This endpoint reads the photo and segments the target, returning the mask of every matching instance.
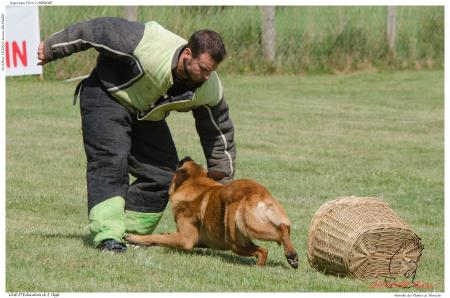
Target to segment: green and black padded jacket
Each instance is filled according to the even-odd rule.
[[[104,88],[119,102],[137,114],[138,119],[144,121],[159,121],[165,119],[171,111],[192,111],[207,163],[208,170],[224,172],[226,175],[223,181],[229,181],[234,175],[234,163],[236,155],[236,149],[234,141],[234,128],[228,112],[228,106],[224,98],[222,85],[216,72],[212,72],[209,79],[193,90],[176,96],[171,96],[166,93],[174,84],[172,70],[180,52],[186,45],[187,41],[152,21],[144,24],[113,17],[102,17],[79,23],[57,32],[44,41],[44,52],[47,62],[69,56],[74,53],[94,48],[99,52],[95,71]]]

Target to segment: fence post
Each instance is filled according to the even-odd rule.
[[[273,66],[275,60],[276,48],[276,41],[275,10],[275,6],[261,6],[262,14],[262,47],[265,59]]]
[[[138,19],[138,7],[136,6],[125,6],[124,9],[124,17],[129,21],[137,21]]]
[[[390,56],[393,60],[396,56],[395,44],[396,34],[396,7],[394,6],[388,6],[387,25],[387,34],[388,52],[389,58]]]

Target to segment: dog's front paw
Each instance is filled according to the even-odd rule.
[[[298,254],[294,251],[290,251],[286,256],[287,260],[291,267],[294,267],[292,268],[297,269],[299,264]]]
[[[141,244],[139,242],[139,237],[141,236],[132,234],[126,234],[124,237],[124,238],[129,244],[133,244],[137,245]]]

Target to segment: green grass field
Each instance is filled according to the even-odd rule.
[[[256,268],[254,259],[236,256],[230,252],[197,249],[193,252],[184,252],[161,248],[131,249],[124,255],[118,256],[100,253],[92,247],[88,227],[85,176],[85,158],[82,144],[79,108],[71,105],[74,83],[15,78],[6,80],[6,291],[69,292],[163,292],[172,291],[195,292],[264,292],[271,291],[294,292],[386,292],[444,291],[444,71],[409,72],[369,73],[335,76],[224,76],[223,82],[235,127],[238,152],[236,178],[252,178],[265,185],[285,207],[293,223],[292,239],[300,255],[300,269],[292,270],[285,260],[282,248],[274,243],[263,243],[270,249],[266,268]],[[415,280],[432,285],[433,289],[372,289],[370,281],[328,276],[314,270],[308,264],[306,254],[307,233],[312,216],[322,204],[337,197],[348,195],[382,197],[420,236],[425,247]],[[191,113],[172,113],[168,119],[181,157],[188,154],[198,161],[205,163]],[[168,208],[156,232],[165,232],[175,230],[171,213]]]

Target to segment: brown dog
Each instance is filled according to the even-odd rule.
[[[294,268],[298,268],[298,256],[290,240],[290,222],[283,207],[272,197],[266,188],[251,180],[241,179],[224,185],[210,178],[206,170],[186,156],[179,164],[169,190],[170,202],[177,227],[177,231],[171,234],[133,235],[129,234],[124,238],[130,243],[145,246],[156,245],[190,250],[194,247],[205,247],[222,250],[231,250],[235,253],[242,256],[257,256],[257,264],[262,266],[266,263],[268,252],[266,248],[255,245],[251,239],[266,240],[271,240],[283,245],[288,263]]]

